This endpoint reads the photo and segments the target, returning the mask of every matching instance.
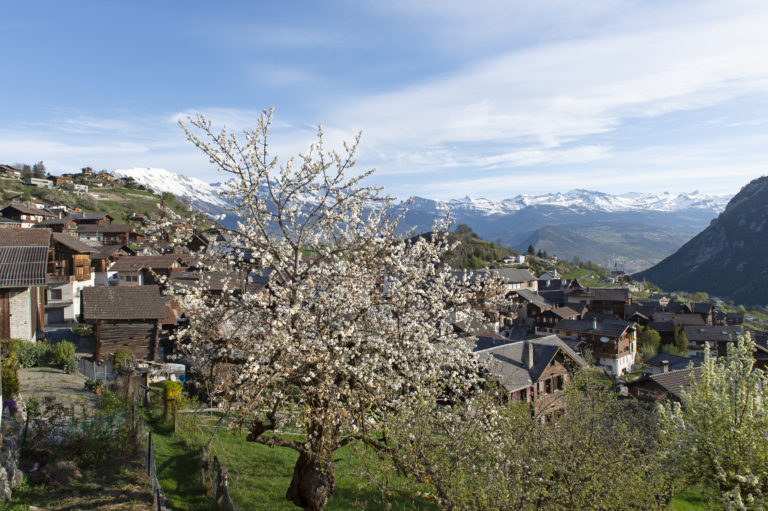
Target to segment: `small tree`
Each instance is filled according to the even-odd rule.
[[[689,341],[686,333],[682,326],[677,326],[675,330],[674,343],[675,346],[678,351],[683,354],[687,354],[688,351]]]
[[[659,408],[663,433],[668,445],[667,453],[671,466],[676,467],[689,483],[703,482],[718,489],[723,505],[726,509],[765,509],[768,504],[768,393],[768,379],[762,370],[754,368],[753,352],[755,347],[748,334],[738,336],[737,344],[730,344],[725,360],[717,362],[706,347],[704,361],[699,371],[692,373],[689,388],[681,393],[681,403],[668,404]]]
[[[215,131],[203,116],[189,121],[195,133],[182,124],[189,138],[219,169],[233,177],[227,195],[240,222],[227,243],[209,249],[209,253],[222,255],[209,266],[245,275],[270,275],[265,292],[234,293],[226,288],[220,297],[203,296],[202,285],[181,298],[190,323],[180,333],[182,349],[192,362],[228,368],[231,381],[224,396],[250,430],[247,440],[295,450],[299,455],[286,497],[301,508],[321,510],[335,491],[334,451],[350,442],[370,440],[369,429],[377,416],[403,407],[404,396],[428,382],[454,375],[453,381],[471,380],[476,362],[464,343],[444,323],[446,316],[464,306],[467,295],[442,266],[441,258],[450,247],[444,225],[431,235],[407,239],[398,235],[393,199],[382,194],[381,189],[361,184],[372,171],[350,178],[358,139],[341,154],[324,149],[322,131],[308,153],[281,165],[269,152],[268,132],[272,114],[264,112],[256,130],[244,132],[243,137]],[[279,433],[278,425],[286,421],[301,435]]]
[[[642,327],[638,338],[638,351],[650,356],[656,355],[660,346],[661,340],[660,334],[656,330],[646,327]]]
[[[529,244],[527,251],[527,254],[530,255],[534,255],[535,250],[532,244]]]

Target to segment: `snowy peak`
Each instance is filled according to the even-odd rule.
[[[166,169],[154,168],[133,168],[129,169],[118,169],[111,172],[117,177],[129,177],[158,193],[169,192],[189,202],[191,206],[212,216],[219,216],[223,214],[228,205],[227,201],[220,196],[220,188],[193,177],[184,176]]]
[[[577,189],[564,193],[559,192],[539,195],[521,195],[500,201],[491,199],[466,197],[447,201],[434,201],[419,198],[413,205],[418,208],[448,206],[455,211],[472,212],[483,215],[510,214],[528,207],[547,206],[564,208],[579,212],[615,212],[648,211],[671,212],[688,209],[711,210],[717,214],[724,209],[730,197],[726,196],[700,194],[699,192],[687,193],[674,193],[666,192],[654,194],[648,194],[633,192],[620,195],[613,195],[596,191]]]

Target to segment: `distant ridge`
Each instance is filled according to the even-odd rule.
[[[520,195],[502,200],[466,197],[444,201],[415,197],[403,221],[403,228],[414,227],[417,233],[430,231],[436,219],[443,219],[445,208],[451,208],[454,223],[469,225],[484,240],[499,241],[506,246],[525,251],[529,244],[565,259],[576,257],[610,267],[616,266],[628,272],[635,272],[649,267],[673,252],[704,227],[724,209],[729,197],[697,193],[632,193],[613,195],[597,191],[579,189],[568,192],[537,195]],[[113,171],[116,175],[133,177],[136,181],[158,192],[171,192],[186,201],[193,207],[215,217],[225,214],[228,202],[218,195],[223,188],[220,183],[210,184],[163,169],[151,168],[134,168]],[[235,227],[235,220],[230,214],[221,220],[226,227]]]
[[[764,176],[753,181],[743,187],[739,193],[732,198],[725,209],[709,226],[674,253],[653,267],[637,274],[636,278],[644,278],[669,291],[704,291],[716,296],[749,305],[768,305],[768,177]]]

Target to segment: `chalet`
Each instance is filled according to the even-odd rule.
[[[133,229],[128,225],[79,224],[76,231],[79,238],[83,241],[88,243],[101,245],[120,244],[129,244],[131,230]]]
[[[542,418],[563,406],[562,392],[567,384],[572,378],[575,370],[586,365],[585,361],[557,336],[550,336],[504,344],[475,352],[481,362],[485,363],[487,369],[507,391],[510,401],[523,401],[531,403],[535,415]]]
[[[28,186],[32,186],[40,188],[52,189],[54,184],[53,181],[46,179],[31,177],[26,177],[21,181]]]
[[[163,321],[167,315],[166,306],[157,286],[142,286],[140,287],[93,287],[82,289],[81,321],[93,325],[96,344],[94,358],[98,360],[106,359],[118,349],[124,347],[128,347],[138,359],[159,360],[158,347],[163,327]]]
[[[565,305],[569,305],[572,303],[579,303],[588,304],[590,311],[611,314],[618,318],[624,317],[624,306],[632,303],[628,288],[616,288],[595,287],[585,288],[574,279],[565,292]]]
[[[79,225],[103,225],[101,226],[111,225],[115,218],[110,215],[102,213],[73,213],[70,218],[75,221]]]
[[[55,232],[71,234],[76,236],[77,226],[77,222],[69,216],[45,220],[34,225],[33,227],[48,228]]]
[[[69,183],[66,188],[70,191],[80,195],[84,194],[88,194],[89,189],[87,184],[77,183]]]
[[[0,164],[0,175],[7,178],[12,178],[19,179],[21,176],[21,170],[9,165]]]
[[[91,268],[91,254],[95,252],[94,248],[67,234],[59,233],[53,233],[49,258],[47,276],[47,302],[45,308],[46,324],[70,322],[77,320],[80,312],[80,301],[82,289],[93,286],[95,282],[94,275]]]
[[[635,361],[637,350],[636,327],[634,323],[618,320],[598,321],[595,317],[592,321],[578,320],[564,320],[555,325],[552,330],[559,336],[573,338],[587,343],[590,347],[597,364],[616,376],[620,376],[631,371]]]
[[[580,313],[569,307],[565,306],[553,306],[553,307],[544,311],[536,318],[535,325],[535,333],[538,335],[548,335],[554,333],[554,326],[564,320],[577,320],[581,318]]]
[[[56,215],[43,209],[19,205],[10,205],[0,210],[3,217],[20,222],[22,228],[28,228],[47,219],[56,218]]]
[[[735,326],[742,325],[744,322],[744,313],[738,312],[729,312],[725,314],[725,318],[724,325]]]
[[[664,294],[651,294],[648,299],[648,302],[652,302],[657,305],[663,308],[667,306],[670,301],[669,297]]]
[[[170,282],[177,288],[181,290],[200,290],[205,296],[221,296],[224,289],[231,290],[237,294],[241,294],[247,291],[252,292],[259,292],[258,287],[249,281],[246,277],[245,273],[217,271],[185,271],[175,271],[170,274]]]
[[[131,255],[136,255],[133,251],[121,244],[114,244],[95,247],[95,252],[90,255],[95,277],[95,285],[109,285],[113,277],[117,280],[116,275],[116,271],[110,270],[110,266],[122,256]]]
[[[50,179],[56,187],[63,187],[65,188],[68,184],[72,184],[72,178],[68,177],[60,176],[51,176]]]
[[[51,231],[44,229],[5,229],[0,232],[0,338],[18,338],[34,342],[43,328],[44,292],[46,281],[46,272],[50,243]]]
[[[736,326],[713,326],[684,326],[683,328],[689,342],[688,349],[689,356],[694,356],[703,357],[705,345],[708,344],[713,355],[720,356],[725,356],[727,353],[727,347],[729,343],[736,343],[738,335],[742,335],[742,327]]]
[[[702,359],[697,357],[684,357],[668,353],[660,353],[644,362],[643,370],[644,374],[648,375],[659,374],[688,368],[690,364],[697,368],[702,364]]]
[[[153,274],[169,277],[175,272],[183,270],[186,266],[179,255],[175,254],[169,254],[157,256],[128,256],[122,257],[109,268],[110,271],[117,271],[119,280],[118,286],[140,286],[154,284],[157,282]]]
[[[653,402],[664,401],[673,401],[680,402],[681,398],[681,393],[689,387],[692,373],[695,379],[699,379],[701,372],[701,367],[698,368],[670,371],[639,378],[626,384],[627,389],[629,394],[640,400]]]
[[[651,320],[654,322],[671,322],[677,326],[681,327],[684,326],[704,326],[706,323],[700,314],[684,314],[669,312],[657,312],[652,315]]]

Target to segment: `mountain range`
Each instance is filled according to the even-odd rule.
[[[672,253],[704,228],[724,209],[729,197],[697,193],[630,193],[618,195],[579,189],[568,192],[539,195],[518,195],[510,199],[500,200],[467,197],[445,201],[414,197],[403,222],[403,228],[413,227],[418,232],[428,232],[436,219],[443,217],[445,208],[450,208],[453,220],[458,224],[467,224],[480,236],[523,251],[530,245],[566,259],[576,257],[603,265],[633,272],[648,268]],[[224,188],[222,183],[208,183],[163,169],[149,168],[115,169],[114,174],[121,177],[132,177],[138,182],[158,192],[171,192],[193,207],[220,219],[224,226],[234,227],[234,218],[226,216],[228,203],[218,194]]]
[[[656,265],[638,274],[636,278],[644,278],[667,290],[702,291],[746,305],[768,304],[768,267],[765,263],[768,246],[768,177],[761,177],[744,186],[731,200],[725,209],[709,226],[674,253]]]

